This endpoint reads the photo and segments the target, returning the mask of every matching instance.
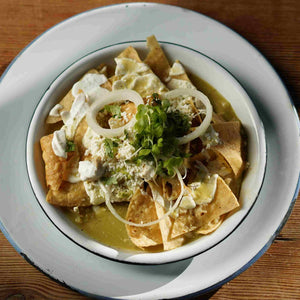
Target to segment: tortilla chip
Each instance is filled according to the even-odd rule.
[[[42,155],[45,165],[45,172],[46,182],[48,187],[53,190],[58,190],[60,187],[62,183],[66,169],[67,165],[67,159],[62,157],[57,156],[53,151],[52,146],[52,144],[53,134],[50,134],[41,138],[40,141],[42,151]]]
[[[224,216],[220,216],[219,218],[213,220],[196,230],[196,233],[199,234],[206,235],[216,230],[222,223],[224,219]]]
[[[129,58],[134,60],[138,62],[142,62],[136,50],[131,46],[128,47],[118,55],[118,58]]]
[[[87,194],[86,193],[85,188],[83,182],[73,183],[65,182],[64,181],[59,190],[52,190],[50,189],[47,195],[46,199],[50,204],[58,206],[66,207],[85,206],[89,206],[91,205],[90,200]]]
[[[62,104],[62,109],[58,112],[60,113],[64,111],[70,111],[74,100],[75,99],[72,93],[72,87],[69,91],[59,103],[61,106]],[[61,116],[56,117],[54,116],[48,116],[45,123],[50,124],[56,123],[62,120]],[[110,82],[108,81],[105,82],[105,83],[100,86],[104,88],[105,88],[111,91],[112,87]],[[88,73],[96,74],[100,73],[95,69],[92,69],[87,72],[80,78],[82,78]]]
[[[86,118],[83,118],[81,122],[79,124],[76,130],[74,138],[74,143],[76,144],[79,154],[80,158],[83,158],[86,148],[83,145],[82,141],[88,127],[88,125],[86,121]]]
[[[152,199],[148,194],[141,192],[139,188],[132,198],[128,207],[126,219],[128,221],[140,224],[141,222],[146,223],[151,222],[157,220],[157,215],[154,201]],[[158,245],[162,243],[162,238],[160,228],[158,223],[153,225],[144,227],[138,227],[134,226],[126,225],[127,232],[131,240],[137,247],[141,248]]]
[[[163,178],[162,181],[163,194],[163,198],[169,201],[170,201],[174,200],[178,198],[181,192],[181,185],[177,177],[172,177],[174,178]]]
[[[184,71],[184,73],[182,74],[176,75],[172,75],[171,78],[178,79],[178,80],[182,80],[186,81],[191,82],[191,81],[188,76],[183,66],[182,65],[182,63],[178,60],[176,60],[175,63],[178,63],[183,67]]]
[[[206,163],[206,167],[210,173],[214,174],[218,174],[226,183],[230,188],[235,195],[238,196],[239,186],[240,179],[238,181],[231,167],[225,159],[220,153],[208,150],[210,157],[209,161]]]
[[[212,123],[215,124],[219,123],[223,123],[225,122],[224,118],[220,115],[214,112],[212,114]]]
[[[150,50],[145,60],[144,61],[153,71],[160,79],[162,82],[166,83],[169,77],[169,75],[170,65],[166,56],[159,44],[154,35],[153,35],[147,38],[147,46]]]
[[[215,146],[212,146],[211,149],[222,155],[228,163],[232,169],[236,177],[239,177],[242,173],[244,169],[244,163],[242,155],[242,147],[243,149],[242,141],[241,132],[240,134],[241,129],[241,125],[239,121],[234,121],[230,122],[218,123],[213,125],[214,129],[218,132],[221,143]]]
[[[171,231],[173,224],[173,219],[168,216],[159,222],[159,224],[163,242],[163,247],[165,251],[169,250],[174,249],[181,246],[184,243],[185,239],[183,236],[181,236],[171,239],[170,236]],[[159,203],[155,202],[156,211],[158,218],[159,218],[163,217],[166,212],[163,206],[162,207]]]
[[[205,215],[204,219],[206,224],[222,215],[223,215],[229,212],[238,207],[239,207],[239,203],[237,199],[231,190],[221,177],[218,177],[217,182],[217,186],[214,199],[206,208],[207,212]]]
[[[234,194],[221,177],[218,177],[217,182],[217,186],[214,198],[209,204],[197,206],[193,209],[189,210],[184,210],[184,212],[179,214],[179,216],[175,219],[174,224],[172,229],[171,238],[174,238],[183,234],[194,230],[201,227],[206,226],[212,221],[240,206]]]

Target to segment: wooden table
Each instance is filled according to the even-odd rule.
[[[300,107],[300,0],[243,0],[225,0],[179,1],[156,1],[158,2],[172,4],[191,9],[207,15],[225,24],[243,36],[261,51],[276,69],[287,86],[299,113]],[[300,201],[298,201],[287,223],[268,251],[252,266],[239,276],[218,290],[197,299],[300,299]],[[30,42],[41,33],[57,23],[80,12],[101,6],[125,1],[87,0],[83,1],[53,0],[0,0],[0,74],[2,74],[14,57]],[[56,283],[25,261],[8,242],[2,233],[0,233],[0,299],[87,299],[87,298]]]

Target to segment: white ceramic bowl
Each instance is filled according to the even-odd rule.
[[[27,168],[33,191],[44,212],[57,228],[70,239],[87,250],[107,258],[121,262],[145,264],[160,264],[182,260],[200,254],[218,244],[230,234],[234,234],[235,230],[247,216],[258,196],[264,178],[266,159],[266,145],[263,125],[250,98],[236,79],[218,63],[198,51],[179,45],[171,43],[160,43],[171,62],[178,58],[184,65],[188,71],[203,79],[219,91],[231,104],[236,114],[241,121],[247,133],[249,145],[248,147],[250,168],[247,172],[242,184],[240,196],[240,209],[234,214],[225,220],[221,226],[213,233],[181,247],[170,251],[157,253],[148,253],[121,251],[104,245],[83,234],[74,224],[70,222],[60,210],[46,202],[46,189],[44,177],[44,167],[39,142],[44,133],[44,122],[50,110],[67,92],[78,79],[88,70],[103,62],[112,64],[115,57],[130,44],[142,54],[146,52],[146,43],[142,41],[134,41],[108,46],[91,53],[85,56],[71,65],[53,81],[42,97],[34,112],[28,132],[26,150]]]

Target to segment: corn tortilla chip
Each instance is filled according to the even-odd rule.
[[[171,201],[177,199],[181,192],[181,185],[177,177],[173,177],[169,178],[163,178],[162,180],[163,196],[165,200]]]
[[[217,186],[214,198],[210,203],[205,205],[197,206],[193,209],[189,210],[185,210],[185,212],[179,215],[174,222],[173,228],[172,229],[171,238],[174,238],[183,234],[189,232],[206,225],[210,222],[231,211],[239,206],[239,204],[235,196],[231,190],[221,177],[218,177],[217,182]]]
[[[72,93],[72,89],[69,90],[69,91],[59,103],[62,107],[63,108],[59,110],[59,114],[60,113],[64,111],[70,111],[71,108],[74,100],[75,99]],[[50,124],[56,123],[62,120],[61,116],[55,117],[57,116],[48,116],[45,123]],[[112,87],[111,88],[111,83],[108,81],[105,82],[105,83],[100,86],[111,91]],[[96,74],[100,73],[95,69],[92,69],[87,72],[80,78],[82,78],[88,73]]]
[[[185,239],[183,236],[179,236],[175,238],[170,238],[171,231],[173,224],[173,219],[168,216],[159,222],[163,243],[163,247],[165,251],[174,249],[181,246],[184,243]],[[163,217],[166,212],[163,206],[162,207],[159,203],[155,202],[156,211],[158,218],[159,218]]]
[[[64,181],[59,190],[52,190],[50,189],[47,195],[46,200],[51,204],[57,206],[67,207],[84,206],[90,206],[91,204],[88,196],[86,193],[83,182],[73,183],[65,182]]]
[[[242,156],[242,139],[240,131],[241,129],[241,125],[239,121],[233,121],[231,122],[218,123],[213,125],[214,129],[218,132],[221,143],[215,146],[211,147],[211,149],[221,154],[225,159],[231,167],[236,177],[239,177],[242,173],[244,169],[244,162]]]
[[[213,220],[196,230],[196,233],[199,234],[206,235],[216,230],[222,223],[224,219],[224,216],[220,216],[219,218]]]
[[[141,192],[139,188],[132,198],[129,205],[126,218],[128,221],[140,224],[141,222],[146,223],[151,222],[157,220],[157,215],[154,201],[152,199],[148,194]],[[127,232],[131,240],[137,247],[141,248],[158,245],[162,243],[162,238],[160,229],[159,224],[155,224],[150,226],[144,227],[138,227],[134,226],[126,225]]]
[[[45,165],[45,172],[46,182],[48,187],[53,190],[58,190],[60,187],[62,183],[67,166],[67,159],[60,157],[56,156],[52,149],[52,144],[53,134],[51,134],[41,138],[40,142],[42,151],[42,155]]]
[[[154,35],[153,35],[147,38],[147,46],[150,50],[145,60],[144,61],[153,71],[160,79],[162,82],[166,83],[169,76],[170,65],[166,56],[156,39]]]

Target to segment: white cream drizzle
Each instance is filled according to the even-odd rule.
[[[60,116],[59,111],[60,110],[64,107],[60,104],[57,104],[50,110],[49,115],[50,116],[54,117],[58,117]]]
[[[85,116],[89,106],[88,105],[85,100],[85,97],[82,93],[76,96],[71,108],[70,112],[65,111],[61,113],[61,116],[64,123],[63,129],[65,130],[67,139],[68,139],[72,140],[75,134],[77,128],[79,124],[83,118]]]
[[[55,154],[56,155],[60,157],[67,158],[66,147],[66,135],[64,130],[62,129],[58,130],[53,132],[52,146],[53,151]]]
[[[85,75],[84,76],[84,77],[73,85],[72,90],[72,95],[75,97],[82,93],[83,92],[88,99],[93,102],[97,98],[103,93],[109,92],[107,90],[101,87],[99,87],[107,81],[107,77],[103,74],[93,73],[89,73]]]

